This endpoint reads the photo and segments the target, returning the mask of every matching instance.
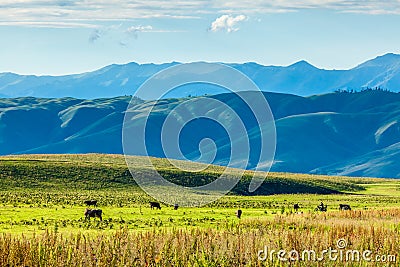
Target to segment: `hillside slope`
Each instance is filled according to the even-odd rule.
[[[129,172],[122,155],[88,154],[84,155],[29,155],[0,157],[0,190],[19,189],[32,189],[61,190],[66,188],[79,190],[124,189],[137,189],[137,185]],[[262,185],[254,194],[259,195],[305,193],[328,194],[346,192],[355,192],[365,190],[361,183],[379,182],[375,179],[356,179],[345,177],[336,177],[282,173],[270,173]],[[188,172],[177,170],[165,159],[154,158],[153,163],[160,174],[170,181],[187,186],[198,186],[209,182],[217,178],[224,171],[224,167],[212,166],[201,172]],[[143,179],[146,175],[146,170],[153,167],[147,165],[145,160],[140,157],[133,157],[134,163],[132,170],[134,176]],[[248,171],[233,190],[235,194],[244,195],[248,194],[249,177],[253,173]],[[234,176],[240,172],[232,168],[229,173]],[[187,169],[195,164],[184,162]]]
[[[271,93],[265,93],[275,117],[277,132],[277,148],[275,160],[272,170],[305,173],[338,174],[380,177],[400,177],[400,167],[397,163],[398,156],[397,149],[400,143],[400,94],[378,91],[367,91],[359,93],[337,93],[308,97]],[[122,154],[122,124],[125,110],[130,99],[128,96],[108,99],[84,100],[69,98],[53,99],[21,98],[0,100],[0,154],[65,153],[101,153]],[[183,154],[189,159],[196,160],[199,156],[198,143],[206,137],[216,140],[218,151],[213,163],[219,165],[226,165],[229,160],[230,142],[225,131],[216,125],[200,119],[184,128],[180,141]],[[158,102],[149,118],[148,131],[153,134],[146,136],[149,146],[149,155],[157,157],[165,157],[160,144],[160,127],[168,114],[186,99],[168,99]],[[252,152],[247,168],[251,169],[256,165],[259,152],[259,130],[250,112],[238,98],[231,94],[222,94],[211,97],[228,104],[245,122],[249,135],[250,145],[255,148]],[[142,115],[149,103],[137,99],[133,108],[138,115],[130,124],[135,127],[143,123]],[[224,115],[223,106],[197,106],[193,100],[187,108],[195,113],[199,110],[207,108],[219,114]],[[219,117],[232,131],[236,126],[229,124],[229,117]],[[251,92],[244,92],[252,97],[257,97]],[[360,166],[369,169],[364,172]]]

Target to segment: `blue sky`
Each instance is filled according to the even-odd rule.
[[[293,1],[231,0],[227,1],[213,0],[173,0],[167,1],[139,0],[133,1],[107,0],[0,0],[0,72],[14,72],[22,74],[46,74],[57,75],[90,71],[114,63],[120,64],[130,62],[147,63],[207,61],[216,62],[255,62],[265,65],[288,65],[303,59],[320,68],[333,69],[346,69],[351,68],[364,61],[389,52],[400,53],[400,1],[365,1],[317,0]]]

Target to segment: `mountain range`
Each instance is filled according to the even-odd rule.
[[[381,90],[367,90],[358,93],[340,92],[305,97],[279,93],[263,93],[268,101],[275,119],[277,134],[276,156],[271,170],[276,171],[323,174],[330,174],[400,178],[400,93],[388,92]],[[0,154],[45,153],[122,153],[122,125],[125,111],[131,98],[127,96],[87,100],[72,98],[39,98],[29,97],[0,99]],[[184,156],[195,161],[199,156],[198,142],[207,136],[215,140],[217,151],[213,164],[226,165],[229,160],[229,139],[218,124],[214,125],[206,121],[199,120],[182,131],[180,143]],[[159,138],[161,125],[174,108],[189,99],[170,98],[158,101],[149,117],[148,129],[151,134],[145,139],[149,146],[149,155],[157,157],[164,157]],[[259,147],[259,129],[251,118],[249,111],[235,94],[226,93],[206,97],[215,99],[228,104],[242,119],[247,118],[246,123],[251,147]],[[144,123],[143,117],[152,101],[135,99],[131,111],[137,114],[130,123],[131,128]],[[225,122],[228,128],[234,129],[235,125],[229,125],[229,117],[224,115],[224,106],[211,104],[205,108],[220,115],[220,119]],[[192,101],[189,108],[194,114],[205,107]],[[257,163],[257,152],[250,157],[248,169],[252,169]],[[241,92],[251,97],[259,97],[256,92]]]
[[[326,70],[317,68],[305,61],[301,61],[286,67],[276,66],[265,66],[254,63],[232,64],[228,65],[244,73],[256,83],[262,91],[284,93],[305,96],[328,93],[338,90],[360,90],[367,87],[372,88],[378,87],[396,92],[400,91],[400,55],[394,54],[387,54],[365,62],[349,70]],[[22,97],[29,96],[36,97],[55,98],[70,97],[88,99],[133,95],[143,82],[159,71],[180,63],[176,62],[161,64],[142,64],[132,63],[121,65],[111,65],[92,72],[62,76],[46,76],[20,75],[12,73],[0,73],[0,97]],[[223,91],[210,90],[207,86],[202,86],[176,93],[173,97],[185,97],[189,95],[203,95],[207,93],[222,93]]]

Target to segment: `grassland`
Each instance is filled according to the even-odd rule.
[[[376,254],[396,255],[400,249],[400,181],[389,179],[357,178],[280,173],[270,173],[261,188],[254,195],[244,194],[253,173],[247,171],[232,193],[204,207],[175,209],[163,204],[161,210],[151,210],[147,204],[152,199],[140,190],[131,176],[121,155],[37,155],[0,157],[0,233],[0,266],[83,266],[281,266],[288,264],[280,261],[257,261],[257,251],[267,246],[272,249],[299,249],[312,248],[319,251],[333,245],[340,238],[346,239],[352,249],[371,249]],[[222,167],[212,166],[199,173],[179,171],[166,160],[154,158],[153,163],[160,173],[172,181],[190,186],[213,180],[223,171]],[[294,262],[300,266],[398,266],[398,262],[382,264],[378,262],[369,263],[353,262]],[[104,213],[104,221],[95,220],[85,221],[83,215],[85,208],[83,200],[96,199]],[[133,175],[146,175],[146,170],[150,168],[141,157],[136,157]],[[318,213],[313,210],[321,201],[328,205],[328,213]],[[352,205],[352,211],[338,211],[339,202]],[[243,210],[243,219],[237,219],[234,212],[239,208]],[[300,214],[294,213],[293,208],[294,203],[300,203]]]

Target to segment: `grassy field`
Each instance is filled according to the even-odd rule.
[[[281,173],[270,173],[261,188],[253,195],[244,194],[252,172],[247,172],[232,193],[207,206],[174,210],[172,206],[162,205],[162,210],[151,210],[148,203],[153,200],[139,189],[130,174],[121,155],[37,155],[0,157],[0,266],[65,266],[287,266],[288,262],[276,260],[259,261],[256,254],[266,246],[271,249],[303,250],[308,248],[320,251],[331,246],[335,248],[337,240],[344,238],[351,249],[370,249],[376,255],[396,255],[400,249],[400,181],[389,179],[354,178]],[[189,186],[201,184],[214,179],[223,171],[222,167],[213,166],[199,173],[181,172],[170,165],[167,160],[154,159],[153,163],[160,173],[172,181]],[[328,261],[294,261],[290,266],[399,266],[399,262],[380,262]],[[85,206],[82,201],[95,198],[103,212],[103,221],[92,219],[88,222],[84,218]],[[135,157],[134,175],[145,175],[148,168],[141,157]],[[328,205],[328,213],[314,212],[315,208],[321,201]],[[352,211],[338,211],[339,203],[351,204]],[[235,213],[238,208],[243,210],[242,220],[235,217]],[[297,202],[300,206],[300,213],[294,213],[293,206]],[[235,176],[235,170],[230,171]]]

